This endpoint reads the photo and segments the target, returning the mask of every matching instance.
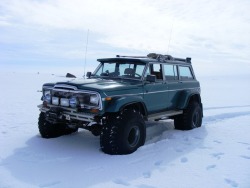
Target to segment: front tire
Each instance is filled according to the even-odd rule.
[[[108,117],[107,121],[103,127],[100,137],[100,145],[103,152],[109,154],[128,154],[132,153],[137,150],[140,146],[144,145],[146,136],[146,130],[145,123],[141,115],[136,111],[131,109],[128,109],[118,114],[113,114],[109,116]]]
[[[200,127],[202,123],[202,109],[200,105],[200,104],[195,101],[196,102],[190,102],[186,109],[184,111],[182,115],[179,115],[175,117],[174,121],[175,129],[182,130],[189,130]]]
[[[52,138],[59,137],[59,136],[71,134],[78,131],[78,128],[70,128],[63,124],[53,124],[47,121],[46,122],[45,113],[41,112],[39,116],[38,123],[38,128],[40,133],[43,138]]]

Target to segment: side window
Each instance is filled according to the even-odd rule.
[[[164,65],[164,69],[165,77],[166,80],[178,80],[177,68],[176,65]]]
[[[194,79],[194,78],[191,72],[190,67],[183,66],[179,66],[179,71],[180,79],[183,80],[187,80]]]
[[[157,80],[163,80],[162,67],[162,65],[160,64],[150,64],[149,69],[151,70],[149,70],[151,75],[155,75]]]

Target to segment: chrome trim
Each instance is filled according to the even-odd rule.
[[[160,91],[153,92],[143,93],[146,94],[157,93],[170,92],[176,91],[187,90],[194,90],[192,89],[198,90],[199,88],[200,87],[196,87],[194,88],[185,88],[172,90],[168,90]]]
[[[135,94],[129,94],[119,95],[115,95],[109,96],[105,95],[108,96],[104,98],[102,98],[102,101],[106,101],[104,100],[108,97],[116,97],[127,96],[132,96],[136,95],[136,96],[145,94],[143,93],[137,93]]]
[[[196,88],[185,88],[173,90],[169,90],[159,91],[143,93],[130,94],[118,95],[113,95],[109,96],[105,95],[108,97],[115,97],[126,96],[141,95],[145,94],[160,93],[167,92],[171,91],[169,92],[175,91],[186,90],[190,90],[194,89],[198,91],[199,91],[200,88],[198,87],[194,87]],[[103,100],[101,101],[105,101],[106,97],[101,99]]]
[[[148,120],[154,120],[164,118],[168,118],[172,116],[183,114],[183,110],[169,110],[171,111],[167,111],[154,114],[148,116]]]
[[[143,94],[147,94],[160,93],[169,92],[171,90],[163,90],[165,91],[160,91],[150,92],[146,92]]]
[[[53,86],[43,86],[42,88],[43,90],[46,89],[53,89]]]
[[[54,91],[61,91],[75,93],[85,93],[90,94],[88,93],[93,94],[100,94],[97,92],[86,90],[73,90],[59,89],[53,88]]]
[[[92,122],[94,121],[94,115],[85,113],[80,112],[82,113],[77,112],[76,109],[69,108],[63,107],[59,107],[65,110],[67,111],[63,111],[62,114],[66,117],[68,114],[70,117],[70,119],[81,120],[81,121]],[[53,106],[57,107],[59,106],[51,105],[47,105],[50,107],[48,108],[44,107],[43,104],[41,104],[36,107],[38,107],[40,111],[45,113],[51,109],[49,108]]]
[[[58,87],[62,88],[69,89],[77,90],[77,87],[75,86],[73,86],[65,84],[58,84],[54,86],[54,90],[55,89]]]

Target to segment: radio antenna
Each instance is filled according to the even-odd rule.
[[[172,33],[174,22],[174,17],[173,20],[170,33],[169,41],[168,45],[167,54],[169,54],[170,43],[171,41]]]
[[[85,51],[85,55],[84,68],[84,78],[85,80],[86,72],[86,63],[87,63],[86,59],[88,46],[89,30],[88,28],[87,35],[86,46]]]

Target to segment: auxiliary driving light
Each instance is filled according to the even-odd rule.
[[[76,97],[73,97],[69,99],[69,103],[70,107],[75,108],[77,107],[78,103],[78,101]]]
[[[52,97],[52,104],[55,105],[59,105],[59,98],[57,97]]]
[[[69,99],[65,98],[61,98],[60,101],[61,106],[63,106],[68,107],[69,105]]]

